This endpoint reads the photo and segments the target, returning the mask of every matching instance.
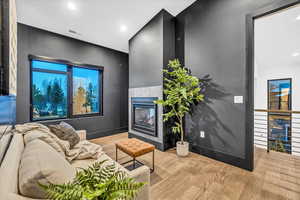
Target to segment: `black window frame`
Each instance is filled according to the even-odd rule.
[[[103,103],[104,73],[104,67],[102,66],[73,62],[61,59],[57,59],[43,56],[29,55],[28,57],[30,64],[30,121],[34,122],[43,121],[55,120],[70,119],[81,118],[88,117],[103,116],[103,107],[104,101]],[[32,87],[32,81],[33,71],[50,73],[59,74],[66,74],[67,76],[67,116],[60,118],[49,118],[37,119],[33,119],[33,110]],[[73,112],[73,78],[72,69],[73,67],[80,68],[95,70],[99,71],[99,89],[99,112],[95,113],[82,114],[74,115]],[[41,69],[35,68],[33,69],[32,65],[32,61],[37,61],[48,62],[52,63],[63,64],[67,66],[67,70],[66,72],[54,70]]]

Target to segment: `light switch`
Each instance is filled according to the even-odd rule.
[[[243,104],[243,96],[234,96],[234,103],[237,104]]]

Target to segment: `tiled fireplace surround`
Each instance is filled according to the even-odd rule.
[[[154,144],[158,149],[163,150],[164,148],[163,141],[164,137],[163,132],[163,120],[162,116],[163,112],[163,109],[161,105],[158,105],[157,110],[157,137],[156,137],[142,133],[132,129],[132,108],[131,101],[132,97],[156,97],[160,99],[164,98],[163,97],[163,87],[161,86],[151,86],[153,87],[148,87],[130,88],[129,91],[129,120],[129,136],[139,138],[147,142]]]

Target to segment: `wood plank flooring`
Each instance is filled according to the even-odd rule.
[[[166,152],[155,150],[155,172],[151,174],[151,196],[153,200],[234,200],[280,200],[285,199],[300,200],[300,158],[282,153],[274,152],[267,154],[265,150],[255,148],[255,170],[251,172],[196,154],[192,153],[186,158],[177,157],[175,150],[170,150]],[[127,132],[120,134],[92,140],[92,142],[102,145],[106,153],[115,160],[115,142],[128,138]],[[152,157],[149,153],[139,159],[150,166]],[[120,162],[124,162],[130,159],[126,154],[119,152]]]

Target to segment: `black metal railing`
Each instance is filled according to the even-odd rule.
[[[270,110],[256,109],[254,116],[254,144],[261,147],[266,148],[268,152],[271,150],[282,152],[290,154],[292,153],[292,151],[296,153],[300,153],[300,115],[298,118],[292,114],[300,114],[300,111],[293,111],[289,110],[285,111],[279,110]],[[281,129],[277,127],[273,128],[270,122],[270,116],[276,116],[278,121],[281,115],[284,118],[289,118],[289,120],[283,119],[288,122],[285,128],[283,125]],[[274,133],[269,133],[273,131]],[[277,134],[276,133],[277,130]]]

